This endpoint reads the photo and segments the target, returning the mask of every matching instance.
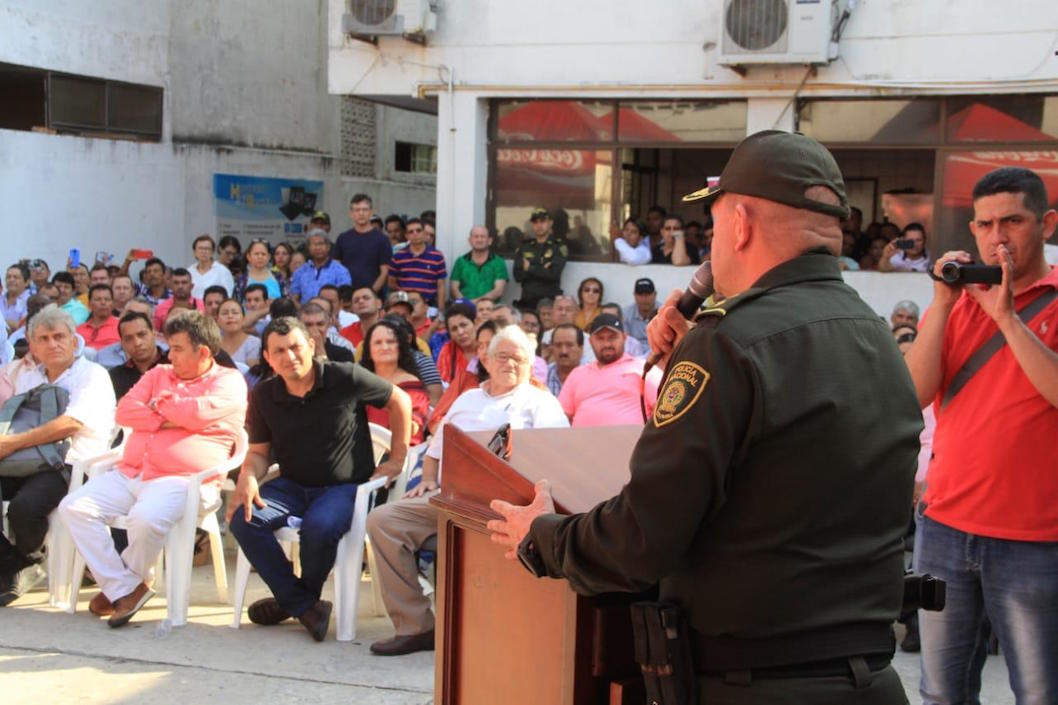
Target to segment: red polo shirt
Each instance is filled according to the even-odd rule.
[[[77,327],[77,333],[81,335],[85,342],[85,345],[97,351],[112,344],[120,341],[120,336],[118,330],[119,319],[114,316],[110,316],[102,326],[94,327],[91,319]]]
[[[939,407],[949,383],[971,354],[997,331],[996,323],[965,293],[953,308],[946,327],[943,348],[943,381],[934,404],[937,417],[932,459],[927,476],[927,517],[967,533],[997,538],[1027,541],[1058,541],[1058,410],[1040,395],[1020,367],[1008,345],[1001,348],[943,410]],[[1049,349],[1058,351],[1058,298],[1029,322],[1030,329]],[[1015,307],[1020,309],[1050,288],[1058,288],[1058,269],[1052,268],[1049,274],[1015,297]]]

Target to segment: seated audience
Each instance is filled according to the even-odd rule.
[[[637,218],[631,217],[626,219],[622,228],[618,231],[615,224],[613,228],[612,238],[614,249],[618,252],[619,262],[631,265],[638,265],[649,264],[652,260],[652,254],[649,239],[644,236],[644,226]]]
[[[910,300],[900,300],[894,307],[891,313],[890,319],[890,323],[893,328],[902,325],[908,325],[917,329],[920,316],[920,311],[918,305],[914,302]]]
[[[69,314],[78,326],[86,322],[90,316],[89,309],[75,297],[75,282],[72,273],[60,271],[53,276],[52,283],[57,291],[57,296],[54,300],[58,307]]]
[[[294,251],[291,255],[290,261],[291,283],[293,282],[293,275],[308,261],[307,248],[303,246]]]
[[[394,638],[373,642],[370,650],[377,655],[399,655],[434,648],[434,621],[429,598],[424,596],[418,581],[417,551],[427,539],[437,533],[437,511],[428,501],[442,483],[443,432],[441,428],[430,443],[424,459],[422,481],[399,501],[382,505],[368,515],[368,532],[377,560],[378,575],[372,577],[380,581],[384,601],[396,632]],[[507,326],[493,337],[483,361],[490,379],[461,395],[448,411],[443,422],[466,431],[494,430],[506,422],[513,429],[568,426],[568,422],[555,398],[549,393],[530,384],[531,342],[517,326]]]
[[[116,397],[120,401],[145,374],[159,364],[168,364],[168,347],[162,349],[157,343],[150,316],[140,311],[129,310],[121,318],[118,325],[120,344],[126,358],[125,362],[110,368],[109,373]]]
[[[354,361],[356,356],[355,352],[356,348],[345,338],[341,336],[337,327],[337,320],[335,316],[335,309],[331,299],[320,296],[309,299],[309,303],[315,303],[323,308],[328,316],[328,327],[326,331],[326,340],[335,346],[341,347],[354,354]],[[296,306],[286,315],[296,316]],[[276,301],[286,301],[290,303],[293,308],[293,303],[289,298],[285,298]],[[279,317],[274,310],[271,315],[272,319]],[[321,294],[326,290],[321,289]]]
[[[411,400],[411,420],[410,441],[414,446],[422,442],[426,417],[429,411],[430,400],[423,383],[416,374],[416,366],[411,349],[399,326],[387,317],[377,322],[368,330],[364,343],[364,352],[360,364],[366,369],[405,391]],[[389,429],[388,410],[367,407],[367,420]]]
[[[546,359],[550,360],[550,348],[553,328],[565,323],[575,324],[575,319],[578,309],[577,303],[572,296],[561,294],[555,297],[550,318],[551,318],[551,329],[546,329],[541,340],[543,355]]]
[[[152,305],[157,307],[159,303],[172,297],[172,291],[166,286],[166,267],[163,261],[156,257],[151,257],[145,261],[143,269],[140,274],[141,282],[137,287],[137,295],[146,298]],[[131,250],[126,258],[120,273],[127,276],[130,264],[136,260],[135,250]]]
[[[553,314],[554,299],[550,298],[543,298],[538,303],[535,310],[540,321],[541,329],[541,335],[547,331],[554,327]]]
[[[85,345],[97,351],[118,342],[120,338],[118,331],[118,319],[113,313],[113,297],[111,287],[107,284],[95,284],[90,287],[89,298],[90,318],[84,323],[77,327],[77,332],[85,340]]]
[[[0,314],[8,332],[13,332],[22,326],[26,315],[26,304],[31,294],[29,288],[29,268],[22,264],[15,264],[8,268],[5,275],[3,295],[0,299]]]
[[[250,242],[245,252],[246,269],[236,280],[232,297],[243,301],[249,286],[260,285],[266,288],[266,298],[271,299],[279,298],[284,294],[283,289],[271,266],[271,251],[268,242],[262,239],[255,239]]]
[[[192,294],[193,285],[191,276],[187,269],[180,268],[173,270],[170,280],[171,292],[170,297],[160,302],[155,306],[154,319],[155,328],[159,330],[164,329],[164,324],[173,309],[183,309],[203,311],[204,305],[201,299],[195,298]]]
[[[268,289],[264,284],[254,283],[242,290],[245,313],[244,328],[247,332],[259,337],[267,323],[271,320],[269,314],[270,299]]]
[[[351,284],[351,277],[348,269],[339,261],[332,258],[331,253],[332,246],[326,232],[320,229],[313,229],[308,232],[306,239],[311,260],[302,265],[293,273],[289,291],[290,296],[299,302],[306,302],[318,294],[320,287],[327,284],[338,286]]]
[[[225,291],[224,286],[214,285],[207,288],[202,298],[203,306],[203,312],[209,317],[216,321],[220,305],[225,300],[231,295]]]
[[[68,272],[74,277],[74,297],[83,305],[87,308],[88,302],[88,291],[90,284],[90,275],[88,267],[82,263],[75,266],[68,266]]]
[[[642,359],[646,357],[650,352],[648,347],[643,345],[636,339],[626,333],[624,341],[624,352],[633,357]],[[623,312],[619,304],[611,302],[602,305],[600,309],[601,313],[607,313],[612,315],[621,320],[623,325]],[[590,361],[594,361],[594,354],[593,352]]]
[[[444,391],[440,398],[434,406],[427,420],[428,434],[436,434],[446,414],[458,397],[466,391],[476,388],[488,377],[488,371],[481,362],[492,338],[499,329],[493,321],[487,321],[476,329],[475,334],[476,347],[474,356],[463,369],[458,371],[455,378]]]
[[[441,323],[437,318],[431,318],[430,313],[431,309],[426,303],[423,297],[417,292],[408,292],[409,300],[412,306],[412,312],[410,322],[414,329],[417,337],[427,342]]]
[[[573,427],[621,425],[641,425],[652,412],[661,378],[661,370],[654,366],[644,381],[642,378],[643,362],[624,352],[625,335],[620,317],[608,312],[596,317],[590,330],[589,342],[594,352],[595,362],[571,370],[563,383],[558,398]]]
[[[346,348],[332,343],[327,338],[327,332],[330,328],[331,320],[328,310],[315,299],[301,307],[298,313],[298,319],[302,322],[313,341],[315,346],[315,357],[336,362],[354,362],[354,354]]]
[[[880,235],[875,235],[869,239],[866,254],[860,259],[859,263],[861,271],[879,271],[880,262],[883,258],[886,247],[889,241],[884,237]]]
[[[445,307],[447,269],[444,255],[431,244],[427,242],[422,221],[416,218],[407,220],[405,230],[408,246],[393,253],[388,276],[389,290],[414,291],[421,294],[428,304],[441,309]]]
[[[230,531],[274,596],[251,604],[247,617],[257,625],[274,625],[296,617],[316,641],[324,640],[333,606],[319,597],[335,560],[338,543],[350,527],[358,485],[374,476],[396,477],[402,470],[409,442],[410,402],[403,391],[356,364],[330,362],[314,358],[315,344],[301,323],[290,317],[275,318],[263,331],[264,356],[276,375],[260,382],[251,393],[248,419],[250,448],[227,512]],[[364,404],[388,409],[392,439],[390,457],[376,469]],[[287,525],[290,517],[300,517],[300,578],[272,532]],[[260,485],[271,462],[278,462],[280,476]]]
[[[574,318],[574,324],[587,332],[592,321],[600,313],[599,309],[604,296],[604,288],[602,282],[593,276],[583,280],[580,284],[577,295],[579,308]]]
[[[357,321],[341,329],[340,334],[354,346],[358,346],[362,342],[364,332],[380,318],[381,301],[376,292],[369,285],[354,290],[352,297],[352,311],[358,317]]]
[[[879,271],[888,272],[896,271],[903,272],[925,272],[929,270],[930,264],[929,255],[926,249],[926,235],[924,227],[918,223],[909,223],[903,230],[900,238],[890,241],[885,247],[878,265]]]
[[[169,364],[155,364],[117,404],[117,423],[133,429],[119,466],[88,482],[61,502],[59,513],[101,590],[88,607],[94,615],[108,618],[109,627],[123,627],[152,596],[153,568],[172,528],[183,515],[189,476],[225,462],[245,422],[247,390],[241,375],[216,363],[213,356],[219,350],[220,334],[215,322],[195,310],[172,314],[165,323],[169,349]],[[119,554],[116,549],[107,523],[119,514],[128,516],[128,546]],[[215,511],[220,503],[220,477],[201,486],[200,512]],[[139,314],[132,313],[133,323],[144,326]]]
[[[358,317],[351,312],[352,287],[344,284],[341,288],[331,285],[324,285],[318,292],[317,297],[326,299],[330,305],[330,309],[333,315],[333,325],[337,326],[338,330],[357,321]],[[342,290],[347,291],[348,306],[342,296]]]
[[[68,397],[60,414],[36,427],[0,436],[0,494],[9,504],[7,515],[9,532],[0,538],[0,607],[9,604],[30,589],[39,579],[49,515],[67,493],[70,466],[75,462],[102,454],[108,449],[114,424],[115,397],[107,373],[101,366],[76,355],[75,324],[68,313],[52,305],[47,305],[29,319],[27,333],[30,349],[29,356],[10,365],[6,371],[16,396],[46,385],[58,386]],[[14,460],[18,451],[59,443],[53,447],[64,466],[48,467],[29,475],[9,476],[4,473],[4,459]]]
[[[294,251],[293,246],[286,242],[280,242],[273,248],[273,272],[280,284],[281,288],[284,292],[289,285],[292,273],[291,266],[291,261]]]
[[[645,348],[649,350],[649,345],[646,333],[647,325],[657,313],[657,297],[654,282],[648,278],[640,278],[635,281],[633,292],[635,303],[623,308],[623,321],[627,335],[636,340]]]
[[[235,274],[237,270],[241,271],[241,259],[242,247],[238,238],[233,235],[225,235],[220,238],[218,245],[218,261]]]
[[[218,321],[222,336],[221,341],[221,348],[231,356],[232,360],[250,367],[255,366],[260,358],[261,348],[261,342],[259,337],[247,333],[244,329],[244,314],[242,305],[236,299],[227,299],[221,305],[218,311]]]
[[[549,390],[557,397],[570,373],[580,365],[584,350],[584,331],[574,324],[564,323],[557,326],[551,331],[552,335],[551,345],[552,361],[547,367],[546,383]]]
[[[234,281],[230,270],[225,264],[214,260],[216,246],[213,238],[207,234],[202,234],[193,241],[192,247],[195,263],[189,269],[193,284],[191,295],[199,299],[204,299],[208,289],[217,285],[223,289],[225,298],[232,296],[234,288]]]
[[[474,304],[476,314],[474,322],[476,326],[486,321],[491,320],[491,314],[495,306],[495,302],[490,299],[481,299]]]
[[[97,351],[96,362],[108,369],[125,363],[128,358],[119,337],[119,341]],[[151,318],[153,329],[153,306],[141,297],[137,297],[127,302],[118,319],[128,313],[135,312],[141,313]],[[164,341],[164,337],[154,330],[153,336],[157,344],[161,346],[163,350],[169,349]]]
[[[135,288],[132,280],[128,275],[119,275],[112,277],[111,286],[113,294],[115,315],[120,315],[120,312],[124,310],[125,305],[136,296]]]
[[[520,311],[505,304],[498,304],[492,309],[491,320],[497,324],[497,328],[502,328],[512,324],[521,327],[522,315]],[[547,361],[535,353],[539,346],[535,337],[529,337],[534,349],[534,359],[532,365],[532,378],[542,383],[547,378]]]
[[[469,361],[476,353],[475,328],[475,309],[468,304],[454,303],[445,312],[445,323],[450,338],[441,349],[437,359],[437,366],[443,381],[448,384],[453,384],[458,372],[465,369]]]
[[[681,266],[699,263],[697,252],[688,250],[683,231],[683,222],[682,217],[674,213],[665,215],[660,232],[661,239],[652,247],[652,263],[659,264],[670,264]]]
[[[111,278],[109,274],[107,266],[101,262],[96,262],[89,272],[89,293],[92,286],[99,284],[111,285]]]

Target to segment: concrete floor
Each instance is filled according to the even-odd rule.
[[[217,602],[209,567],[195,568],[189,624],[166,633],[158,628],[165,618],[165,596],[155,597],[124,629],[112,630],[86,610],[95,589],[84,589],[77,614],[71,615],[47,607],[47,595],[41,588],[0,611],[0,702],[5,705],[78,704],[194,705],[211,701],[225,705],[252,705],[294,703],[352,703],[425,705],[433,702],[433,653],[423,653],[391,658],[373,657],[367,645],[392,633],[389,619],[372,616],[370,585],[363,583],[356,641],[342,644],[335,641],[333,625],[327,641],[315,644],[296,621],[268,629],[249,624],[244,616],[241,630],[230,629],[231,606]],[[981,700],[992,705],[1014,705],[1002,657],[988,657]],[[917,656],[898,652],[894,665],[901,676],[912,703],[918,703],[919,664]],[[251,576],[246,604],[268,593],[255,573]],[[229,570],[234,566],[233,556],[228,555]]]

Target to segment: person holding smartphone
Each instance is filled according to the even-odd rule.
[[[926,248],[926,234],[924,226],[919,223],[910,223],[901,231],[901,237],[893,240],[886,245],[878,265],[879,271],[888,272],[896,271],[901,272],[927,272],[929,268],[929,257]]]

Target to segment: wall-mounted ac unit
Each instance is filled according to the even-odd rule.
[[[839,6],[836,0],[723,0],[718,63],[722,65],[781,64],[826,64],[830,58],[830,41]]]
[[[360,37],[393,36],[421,36],[436,29],[436,15],[429,0],[349,0],[348,7],[350,11],[342,16],[342,32]]]

